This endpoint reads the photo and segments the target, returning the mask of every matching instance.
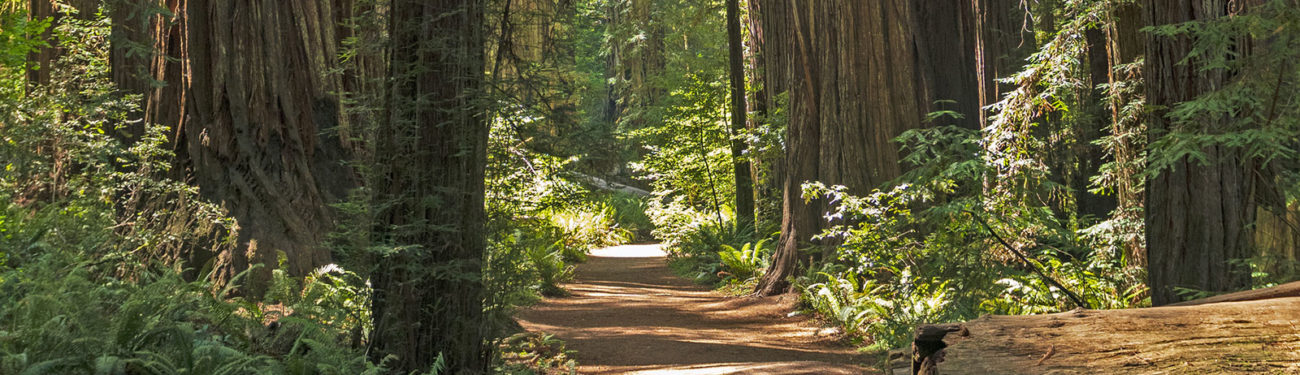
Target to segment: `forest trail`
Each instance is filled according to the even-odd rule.
[[[588,262],[578,265],[575,281],[566,285],[572,296],[548,299],[518,314],[519,322],[529,331],[550,333],[565,341],[579,363],[578,374],[859,374],[869,371],[856,365],[865,359],[852,348],[836,344],[834,338],[816,334],[819,326],[803,317],[786,317],[796,300],[794,295],[765,298],[730,298],[675,276],[667,266],[659,244],[617,246],[594,251]]]

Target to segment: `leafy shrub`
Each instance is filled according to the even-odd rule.
[[[766,263],[766,255],[759,254],[764,248],[756,245],[758,241],[752,226],[739,226],[731,221],[725,221],[720,225],[713,221],[705,221],[684,226],[684,232],[672,235],[678,239],[665,247],[669,255],[670,264],[677,272],[698,282],[712,284],[719,282],[730,273],[735,276],[730,267],[724,263],[723,256],[735,257],[735,271],[751,274],[747,278],[735,278],[741,282],[758,275],[759,265]]]
[[[652,238],[652,232],[655,226],[647,212],[649,207],[645,198],[627,193],[617,192],[598,194],[592,198],[596,201],[603,203],[612,209],[615,224],[631,233],[629,240],[647,240]]]
[[[1076,306],[1071,293],[1091,308],[1118,308],[1141,302],[1141,274],[1123,265],[1116,246],[1088,247],[1110,238],[1105,233],[1091,238],[1077,228],[1085,226],[1077,218],[1060,216],[1050,208],[1003,195],[989,198],[981,187],[989,169],[978,143],[978,133],[966,129],[943,127],[910,131],[900,137],[915,168],[896,181],[864,196],[850,195],[845,187],[813,183],[804,185],[804,199],[822,199],[832,203],[826,217],[832,226],[815,238],[835,245],[830,265],[796,280],[805,301],[816,312],[840,325],[849,335],[867,335],[878,348],[904,344],[916,325],[970,319],[984,313],[1034,313],[1058,311]]]
[[[560,229],[547,226],[546,221],[535,220],[509,223],[495,223],[490,235],[484,280],[489,295],[488,310],[501,312],[497,317],[502,322],[508,321],[514,307],[534,303],[542,295],[560,295],[565,294],[559,284],[571,279],[573,266],[567,264],[563,254],[564,241]]]
[[[346,344],[360,321],[337,318],[347,314],[334,304],[344,294],[313,287],[327,280],[308,281],[306,289],[296,289],[299,301],[277,311],[295,311],[292,315],[279,317],[274,326],[265,325],[272,316],[262,305],[244,299],[223,297],[225,290],[214,292],[209,283],[184,281],[177,272],[165,270],[134,282],[98,275],[85,265],[91,263],[66,264],[52,257],[19,270],[10,270],[0,289],[8,292],[0,304],[0,347],[0,373],[47,374],[80,373],[124,374],[137,373],[181,374],[259,373],[278,374],[334,374],[379,373],[382,369],[369,363],[361,347]]]
[[[688,234],[696,230],[698,226],[705,224],[709,221],[716,225],[719,221],[712,221],[712,216],[706,212],[695,208],[688,204],[683,196],[669,197],[668,192],[656,191],[649,202],[647,212],[655,228],[651,234],[662,243],[668,249],[676,249]]]
[[[740,249],[724,244],[720,246],[724,249],[718,253],[721,263],[728,275],[723,279],[734,281],[743,282],[761,275],[761,272],[767,268],[771,254],[771,250],[765,246],[768,242],[767,238],[755,242],[747,242]]]
[[[533,246],[528,249],[528,258],[537,269],[540,280],[540,290],[543,295],[554,296],[567,294],[558,284],[571,280],[573,276],[574,266],[567,265],[564,260],[564,252],[560,249],[562,245],[559,241],[549,246]]]
[[[551,225],[559,229],[564,243],[562,247],[566,260],[577,261],[583,261],[591,249],[597,247],[610,246],[625,243],[632,239],[632,233],[619,227],[615,219],[615,210],[610,206],[603,203],[595,203],[588,205],[582,205],[549,211],[546,215]]]
[[[882,284],[874,280],[866,279],[851,270],[835,270],[835,266],[829,266],[809,277],[805,276],[801,281],[804,285],[803,300],[815,311],[836,324],[851,338],[858,339],[865,335],[871,339],[873,348],[886,349],[900,346],[908,342],[916,326],[925,323],[950,320],[952,313],[948,308],[952,301],[947,281],[928,280],[916,283]],[[911,275],[903,274],[903,279],[909,279]],[[808,284],[813,279],[815,283]]]

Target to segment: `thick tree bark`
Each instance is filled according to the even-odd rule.
[[[1255,161],[1246,157],[1240,147],[1214,146],[1202,150],[1206,163],[1185,159],[1146,182],[1146,239],[1149,264],[1148,281],[1154,306],[1181,301],[1174,289],[1180,287],[1216,292],[1239,290],[1250,286],[1250,270],[1245,264],[1229,262],[1253,256],[1254,235],[1250,227],[1255,215]],[[1191,50],[1191,40],[1186,36],[1170,38],[1149,34],[1146,47],[1145,69],[1147,102],[1152,110],[1147,119],[1151,137],[1157,137],[1180,125],[1172,123],[1167,117],[1171,106],[1223,87],[1233,74],[1221,70],[1203,71],[1195,64],[1179,64]],[[1229,15],[1229,2],[1224,0],[1196,2],[1183,0],[1145,0],[1144,11],[1147,25],[1163,25],[1215,19]],[[1224,127],[1229,119],[1196,124],[1209,131]]]
[[[384,209],[379,213],[382,237],[403,250],[384,256],[374,274],[373,329],[371,359],[378,361],[393,354],[398,360],[389,363],[400,372],[427,371],[440,354],[444,356],[450,373],[486,373],[488,362],[482,307],[483,291],[481,267],[486,245],[485,228],[484,181],[488,127],[482,116],[480,96],[484,80],[484,3],[480,0],[393,1],[389,119],[382,124],[376,144],[378,178],[375,187]]]
[[[1119,216],[1137,219],[1143,206],[1143,191],[1138,185],[1140,169],[1136,164],[1141,158],[1141,143],[1135,141],[1142,123],[1140,116],[1126,116],[1124,109],[1135,99],[1133,94],[1126,94],[1121,88],[1120,84],[1140,85],[1141,69],[1124,72],[1119,70],[1120,65],[1134,63],[1144,54],[1144,35],[1140,30],[1143,25],[1141,9],[1138,4],[1120,4],[1106,15],[1106,47],[1109,71],[1106,80],[1110,85],[1108,106],[1112,135],[1117,135],[1111,154],[1117,169],[1115,197]],[[1146,253],[1140,238],[1125,242],[1124,246],[1129,266],[1146,266]]]
[[[219,203],[239,222],[239,248],[217,256],[225,280],[257,263],[267,265],[250,278],[254,293],[277,264],[277,254],[283,251],[289,273],[301,276],[330,261],[330,253],[321,244],[324,234],[334,228],[326,203],[341,196],[356,183],[352,174],[341,164],[348,154],[340,135],[346,136],[335,93],[340,90],[340,79],[331,73],[338,58],[338,18],[349,10],[340,8],[341,0],[227,2],[211,0],[126,1],[116,9],[115,35],[129,42],[114,46],[114,75],[123,87],[146,95],[145,119],[173,129],[178,156],[206,198]],[[161,6],[175,17],[169,19],[146,8]],[[194,260],[197,268],[209,258],[199,253]]]
[[[753,225],[755,221],[755,204],[751,164],[745,154],[747,146],[744,140],[740,138],[747,128],[746,123],[746,94],[743,50],[744,50],[741,28],[739,0],[727,0],[726,10],[729,56],[729,71],[731,106],[731,151],[734,169],[736,225],[740,228]]]
[[[766,39],[764,56],[771,88],[789,90],[789,113],[782,235],[770,268],[755,290],[760,294],[779,294],[789,289],[788,277],[798,272],[809,259],[799,257],[799,249],[807,246],[810,238],[821,231],[824,204],[817,201],[806,202],[801,196],[801,185],[809,180],[848,186],[852,192],[861,194],[902,174],[900,149],[892,140],[906,130],[922,127],[926,113],[941,109],[963,112],[965,119],[942,119],[943,123],[974,127],[979,100],[975,67],[972,7],[966,0],[949,0],[933,2],[893,1],[838,1],[796,2],[768,0],[761,2]],[[942,100],[956,103],[935,103]]]

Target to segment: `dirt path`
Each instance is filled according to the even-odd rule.
[[[575,350],[580,374],[857,374],[865,370],[853,364],[864,360],[854,349],[836,345],[832,338],[817,335],[818,327],[804,318],[786,318],[796,300],[794,295],[769,298],[728,298],[675,276],[666,266],[658,245],[627,245],[597,250],[587,262],[579,266],[575,282],[566,285],[572,296],[547,300],[517,315],[527,330],[551,333],[566,341],[569,349]]]

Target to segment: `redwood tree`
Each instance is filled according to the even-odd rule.
[[[383,255],[374,273],[373,329],[371,357],[377,361],[391,355],[398,359],[391,363],[399,372],[426,371],[442,354],[451,373],[485,373],[488,364],[482,308],[483,293],[481,266],[486,244],[485,230],[484,181],[488,129],[478,98],[484,82],[484,3],[480,0],[397,0],[392,3],[390,82],[388,119],[381,124],[375,144],[377,156],[375,186],[382,209],[379,213],[381,240],[392,244],[395,250]]]
[[[324,234],[334,229],[327,203],[344,194],[356,181],[342,163],[347,158],[346,131],[335,94],[340,90],[339,78],[334,74],[338,53],[340,21],[350,10],[344,0],[265,1],[233,2],[210,0],[128,0],[115,6],[113,72],[122,87],[145,94],[145,120],[172,128],[179,160],[204,197],[220,204],[239,221],[239,248],[216,256],[225,279],[258,263],[276,267],[278,253],[283,252],[289,272],[300,276],[330,261],[330,252],[321,245]],[[210,255],[194,254],[195,268],[210,260]],[[253,281],[264,280],[268,274],[265,268],[254,276]]]
[[[1240,146],[1214,145],[1199,150],[1205,159],[1199,161],[1189,156],[1174,162],[1146,182],[1146,238],[1148,262],[1148,281],[1154,306],[1181,301],[1174,288],[1178,287],[1220,292],[1250,287],[1250,271],[1247,265],[1229,261],[1250,258],[1253,254],[1254,231],[1248,226],[1254,221],[1257,165]],[[1148,108],[1152,108],[1147,119],[1152,141],[1180,127],[1195,126],[1206,132],[1229,131],[1231,118],[1205,119],[1196,125],[1176,123],[1169,116],[1171,107],[1219,89],[1233,78],[1234,73],[1225,69],[1208,70],[1194,62],[1182,63],[1193,49],[1193,39],[1186,35],[1170,36],[1148,34],[1144,71]],[[1147,25],[1167,25],[1195,21],[1207,21],[1229,16],[1233,8],[1228,1],[1145,0],[1144,11]]]
[[[808,262],[800,257],[799,249],[807,246],[810,238],[822,230],[824,205],[816,201],[807,202],[800,196],[803,182],[818,181],[850,187],[850,192],[860,194],[902,174],[900,150],[892,140],[904,131],[922,126],[927,113],[942,109],[964,114],[966,118],[941,120],[962,126],[975,126],[979,103],[974,58],[973,22],[970,3],[965,0],[918,2],[903,0],[794,2],[781,0],[763,0],[764,62],[769,90],[789,90],[789,115],[781,237],[769,269],[755,291],[767,295],[788,291],[788,278]]]

